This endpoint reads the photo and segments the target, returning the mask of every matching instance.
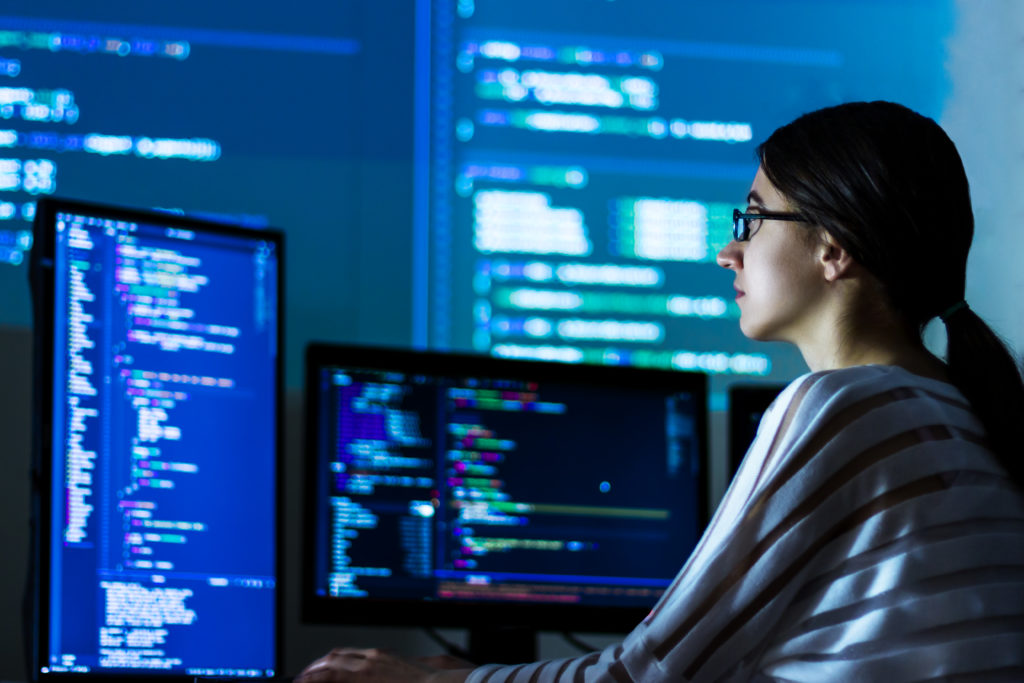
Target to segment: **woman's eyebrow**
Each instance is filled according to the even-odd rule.
[[[747,196],[747,205],[753,204],[759,206],[763,206],[763,200],[759,194],[756,190],[751,190]]]

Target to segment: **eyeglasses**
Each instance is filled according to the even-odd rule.
[[[775,220],[799,222],[809,222],[807,218],[799,214],[789,213],[744,213],[737,209],[733,210],[733,236],[736,241],[746,241],[750,239],[751,235],[759,229],[761,220]]]

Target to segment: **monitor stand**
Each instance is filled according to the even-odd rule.
[[[501,664],[519,664],[537,661],[537,632],[533,628],[490,626],[477,626],[469,629],[468,651],[471,661],[480,665],[492,663]]]

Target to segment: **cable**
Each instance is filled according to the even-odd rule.
[[[564,639],[571,645],[575,647],[582,652],[587,653],[597,652],[600,648],[593,647],[593,646],[578,638],[568,631],[564,631],[560,633]]]
[[[467,661],[471,661],[470,654],[467,650],[445,638],[432,627],[423,627],[423,629],[429,637],[437,643],[450,655]]]

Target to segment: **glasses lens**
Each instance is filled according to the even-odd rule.
[[[733,216],[733,235],[735,240],[742,241],[745,239],[745,235],[746,225],[741,213],[738,209],[734,209]]]

